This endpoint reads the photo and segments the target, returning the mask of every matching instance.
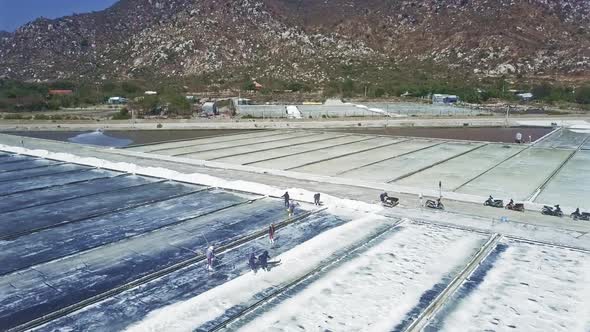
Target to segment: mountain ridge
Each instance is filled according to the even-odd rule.
[[[69,16],[53,20],[38,19],[17,29],[14,33],[0,34],[0,77],[29,80],[82,79],[123,79],[150,76],[172,77],[224,73],[231,77],[254,73],[258,76],[319,82],[343,78],[342,68],[353,67],[362,73],[364,66],[370,66],[378,72],[380,68],[409,66],[442,68],[447,71],[479,76],[519,75],[556,78],[590,77],[590,2],[579,0],[536,0],[524,1],[448,0],[393,1],[381,0],[233,0],[122,0],[102,11]]]

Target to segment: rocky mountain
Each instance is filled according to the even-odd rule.
[[[14,33],[0,35],[0,76],[22,79],[99,78],[128,78],[152,76],[183,76],[219,73],[236,76],[246,72],[254,75],[322,82],[349,67],[360,69],[369,67],[378,72],[380,68],[410,66],[442,69],[482,76],[504,75],[551,76],[565,78],[590,78],[590,0],[426,0],[408,1],[383,0],[123,0],[103,11],[66,17],[54,20],[40,19],[23,26]]]

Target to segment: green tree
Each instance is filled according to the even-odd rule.
[[[536,85],[532,88],[531,93],[532,93],[534,98],[539,100],[546,99],[551,95],[553,91],[553,87],[549,84],[547,83],[543,83],[539,85]]]
[[[574,96],[575,101],[580,104],[584,104],[585,105],[590,104],[590,85],[586,85],[576,89]]]
[[[355,85],[353,80],[351,79],[347,79],[341,84],[341,88],[343,97],[351,97],[354,95],[354,91]]]
[[[134,95],[140,93],[142,90],[141,85],[140,87],[137,83],[130,81],[126,81],[121,83],[121,88],[124,93],[128,96],[130,95]]]
[[[159,106],[160,102],[159,97],[156,95],[151,95],[149,96],[145,96],[141,98],[136,102],[133,103],[133,106],[139,109],[143,112],[145,113],[153,111],[153,110]]]
[[[379,87],[377,88],[376,88],[374,93],[375,97],[380,98],[384,96],[385,94],[385,89],[380,87]]]
[[[169,112],[177,114],[186,115],[191,113],[191,105],[184,95],[180,94],[175,94],[169,93],[163,96],[162,95],[162,100],[163,104],[167,104]]]
[[[114,120],[126,120],[131,119],[131,115],[127,108],[123,108],[116,114],[111,118]]]
[[[250,80],[245,82],[242,85],[242,90],[245,91],[251,91],[256,89],[255,83]]]

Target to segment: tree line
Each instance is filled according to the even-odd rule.
[[[378,80],[332,77],[320,84],[294,80],[290,81],[268,78],[258,80],[264,87],[257,93],[271,95],[277,91],[304,92],[314,92],[322,89],[324,97],[334,97],[338,96],[346,98],[360,97],[377,98],[398,97],[405,94],[415,97],[426,97],[434,93],[445,93],[458,95],[463,101],[470,103],[483,103],[492,99],[511,101],[519,101],[513,90],[532,93],[535,100],[547,103],[574,103],[590,106],[590,83],[574,85],[562,83],[541,82],[537,83],[513,83],[504,78],[487,78],[475,82],[457,78],[431,76],[422,72],[402,77],[394,75],[382,77]],[[144,113],[157,113],[164,110],[170,114],[187,115],[193,113],[193,104],[185,98],[186,92],[197,88],[202,89],[206,86],[197,86],[195,77],[192,82],[188,80],[151,82],[138,80],[128,81],[109,81],[97,83],[64,81],[47,83],[34,83],[11,80],[0,79],[0,111],[10,112],[56,110],[63,108],[92,106],[105,103],[110,96],[123,96],[130,100],[128,107]],[[229,89],[237,92],[255,90],[253,80],[248,77],[243,77],[233,82],[229,81],[216,84],[210,82],[212,89]],[[50,95],[49,90],[73,90],[71,95]],[[157,95],[144,95],[145,90],[157,90]]]

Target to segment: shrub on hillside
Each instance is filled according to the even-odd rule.
[[[590,104],[590,85],[587,85],[576,89],[574,96],[575,100],[577,103],[587,105],[585,104]]]
[[[131,115],[129,111],[125,108],[123,108],[116,114],[111,118],[114,120],[126,120],[131,119]]]

